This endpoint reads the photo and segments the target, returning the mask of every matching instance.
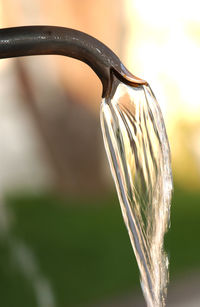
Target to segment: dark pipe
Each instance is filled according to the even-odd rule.
[[[142,84],[146,84],[146,81],[140,79],[131,74],[123,65],[120,60],[109,48],[99,41],[91,36],[79,31],[67,28],[50,26],[25,26],[23,27],[19,27],[0,29],[0,58],[6,58],[24,56],[36,55],[55,54],[67,56],[83,61],[91,67],[99,77],[103,86],[103,91],[102,96],[106,97],[110,94],[112,76],[112,72],[121,80],[125,83],[137,86]]]

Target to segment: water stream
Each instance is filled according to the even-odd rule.
[[[170,160],[170,151],[163,118],[158,104],[149,86],[143,85],[136,87],[127,85],[114,78],[111,94],[109,98],[103,99],[101,106],[101,123],[104,142],[111,170],[115,183],[125,224],[127,228],[140,272],[141,284],[148,307],[156,307],[165,306],[168,278],[168,259],[163,247],[164,235],[169,226],[170,214],[170,206],[172,187],[172,180]]]

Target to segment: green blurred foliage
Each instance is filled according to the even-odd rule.
[[[24,195],[24,196],[7,197],[7,204],[15,217],[10,235],[23,241],[33,252],[41,272],[49,281],[55,296],[56,306],[60,307],[69,306],[85,306],[90,303],[130,292],[135,288],[139,289],[139,274],[126,229],[124,225],[116,196],[99,199],[63,199],[53,196],[44,196]],[[200,194],[190,194],[177,188],[175,191],[172,203],[172,226],[166,237],[166,248],[170,257],[171,280],[181,273],[200,268],[199,222],[200,218]],[[9,239],[0,239],[0,288],[1,306],[8,307],[37,306],[36,300],[31,282],[26,279],[11,257]]]

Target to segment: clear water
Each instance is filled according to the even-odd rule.
[[[168,259],[163,247],[164,235],[169,226],[170,212],[170,206],[172,187],[172,180],[170,160],[170,151],[163,118],[158,104],[149,86],[132,87],[114,79],[112,91],[110,98],[103,99],[101,106],[101,123],[104,141],[105,146],[111,170],[115,183],[125,224],[127,228],[140,272],[141,284],[146,301],[149,307],[165,306],[168,278]]]

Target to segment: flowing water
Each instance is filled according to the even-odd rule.
[[[170,160],[170,151],[163,118],[158,104],[149,86],[145,85],[134,87],[125,84],[114,78],[111,94],[109,98],[103,99],[101,106],[101,123],[104,141],[105,146],[111,170],[115,183],[125,224],[128,230],[129,235],[139,268],[140,272],[142,289],[148,306],[153,307],[165,306],[168,278],[168,259],[163,247],[164,235],[169,226],[170,212],[170,206],[172,187],[172,180]]]

